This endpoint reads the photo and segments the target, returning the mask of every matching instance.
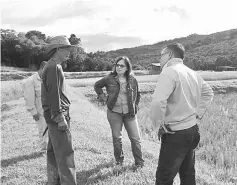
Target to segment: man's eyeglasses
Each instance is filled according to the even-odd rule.
[[[125,65],[121,64],[116,64],[116,66],[122,68],[127,67]]]

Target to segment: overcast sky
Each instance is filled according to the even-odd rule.
[[[1,28],[7,29],[8,28],[13,29],[18,32],[26,32],[30,30],[37,30],[42,32],[48,36],[65,35],[69,37],[72,32],[82,39],[82,46],[87,52],[101,50],[105,51],[148,44],[152,44],[161,41],[189,35],[193,33],[202,34],[208,34],[229,29],[237,28],[237,13],[235,0],[227,0],[223,1],[213,0],[143,0],[0,0],[1,4]]]

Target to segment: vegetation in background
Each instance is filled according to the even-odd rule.
[[[237,29],[229,30],[208,35],[203,35],[193,34],[185,37],[162,41],[151,45],[147,45],[131,48],[126,48],[107,52],[108,55],[113,58],[122,55],[127,55],[136,66],[141,66],[145,68],[151,68],[150,63],[155,63],[159,61],[160,55],[160,51],[168,44],[176,42],[183,44],[186,50],[185,64],[195,70],[216,70],[216,66],[221,65],[226,65],[237,66]]]
[[[70,59],[67,61],[67,65],[64,70],[73,72],[78,71],[96,71],[111,70],[113,63],[118,56],[124,55],[128,56],[133,64],[133,68],[137,70],[151,69],[151,63],[155,63],[159,61],[161,49],[168,44],[175,42],[182,43],[186,49],[186,56],[184,61],[186,65],[196,70],[216,70],[218,66],[233,66],[237,67],[237,29],[229,30],[208,35],[201,35],[193,34],[185,37],[162,41],[151,45],[146,45],[137,47],[120,49],[118,50],[105,52],[101,51],[86,53],[83,48],[83,41],[74,34],[70,34],[69,41],[74,45],[78,45],[78,49],[71,53]],[[2,65],[35,69],[37,68],[42,60],[47,60],[47,56],[45,54],[45,50],[49,43],[51,36],[47,36],[41,32],[36,30],[32,30],[25,33],[18,33],[14,30],[5,29],[1,29],[1,57]]]
[[[46,35],[41,32],[36,30],[32,30],[25,33],[22,32],[18,33],[14,30],[6,29],[1,29],[1,65],[6,66],[28,68],[32,70],[36,70],[39,66],[42,61],[49,59],[45,51],[49,43],[51,38],[50,36],[46,37]],[[78,47],[72,51],[69,60],[67,61],[67,65],[63,66],[65,71],[69,71],[73,72],[78,71],[107,71],[112,69],[112,62],[114,59],[107,57],[105,52],[100,51],[93,53],[86,53],[81,45],[81,39],[77,38],[75,34],[70,34],[69,40],[72,45],[77,45]]]

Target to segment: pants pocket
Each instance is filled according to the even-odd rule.
[[[200,141],[200,134],[198,126],[197,127],[197,131],[195,132],[194,141],[193,139],[193,144],[192,148],[195,149],[198,145]]]

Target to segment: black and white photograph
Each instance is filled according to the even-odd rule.
[[[1,181],[1,185],[237,185],[237,14],[237,2],[233,0],[220,1],[210,0],[189,1],[185,0],[28,0],[0,0],[1,58],[1,84],[1,128],[0,135]]]

